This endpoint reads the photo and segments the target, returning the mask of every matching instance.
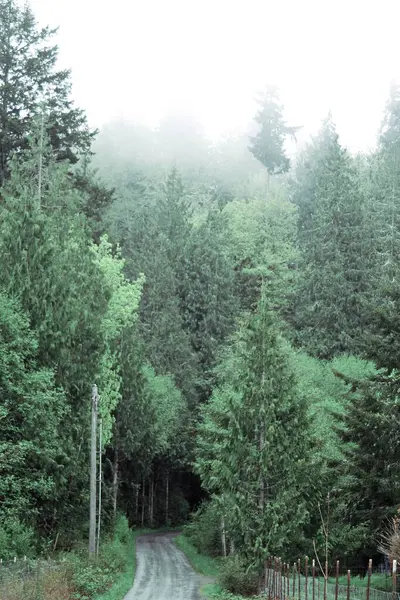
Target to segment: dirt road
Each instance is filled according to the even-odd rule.
[[[194,572],[183,553],[174,544],[173,539],[178,533],[146,534],[137,539],[136,548],[137,565],[134,586],[126,596],[124,600],[200,600],[199,588],[208,581]]]

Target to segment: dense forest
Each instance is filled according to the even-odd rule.
[[[0,0],[0,533],[2,558],[68,548],[88,536],[91,385],[98,384],[102,425],[103,526],[110,529],[120,513],[126,514],[132,526],[174,526],[190,520],[189,534],[201,552],[217,555],[235,554],[257,569],[270,553],[291,559],[324,551],[329,521],[329,560],[344,559],[350,565],[365,565],[368,557],[379,557],[379,536],[400,505],[400,375],[400,88],[392,87],[374,152],[352,156],[341,144],[331,115],[322,123],[319,133],[289,161],[286,142],[295,139],[299,124],[287,124],[277,90],[269,86],[258,100],[258,111],[247,131],[211,143],[191,115],[167,114],[155,129],[118,120],[95,132],[71,99],[71,73],[57,68],[56,31],[38,26],[30,9],[12,0]]]

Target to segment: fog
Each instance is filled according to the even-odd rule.
[[[116,0],[107,3],[94,0],[30,0],[39,23],[60,26],[58,37],[61,65],[72,69],[73,95],[79,105],[87,110],[91,125],[100,127],[111,120],[125,118],[152,126],[168,111],[195,113],[212,139],[229,130],[245,129],[255,112],[254,95],[268,83],[279,86],[288,122],[303,126],[300,142],[316,131],[322,119],[331,110],[343,143],[353,152],[373,147],[382,117],[390,83],[400,75],[398,24],[400,5],[398,0],[365,1],[361,0],[285,0],[278,2],[255,0],[201,0]]]

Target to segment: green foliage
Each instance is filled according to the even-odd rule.
[[[123,515],[120,515],[115,525],[114,530],[114,536],[116,540],[123,544],[127,544],[129,541],[132,535],[127,518]]]
[[[221,600],[243,600],[243,596],[240,596],[236,594],[233,594],[225,590],[222,590],[219,586],[215,586],[209,585],[211,586],[205,586],[204,590],[206,597],[210,599],[217,598]],[[257,600],[257,599],[261,600],[262,596],[256,596],[252,595],[253,600]]]
[[[197,549],[185,535],[179,535],[175,540],[176,544],[184,553],[188,559],[195,571],[209,577],[215,577],[218,573],[218,564],[214,559],[198,551]]]
[[[237,555],[225,558],[221,563],[219,575],[219,581],[221,585],[234,595],[249,596],[253,596],[257,593],[259,580],[258,573],[253,571],[248,568],[246,562]]]
[[[290,355],[281,340],[273,314],[268,309],[263,296],[255,315],[248,320],[236,344],[236,370],[226,370],[222,384],[202,410],[202,419],[200,423],[195,467],[205,487],[219,496],[229,536],[241,550],[246,559],[258,568],[271,548],[282,550],[295,538],[306,518],[304,499],[305,469],[308,441],[308,427],[305,401],[296,395],[294,374]],[[280,458],[283,454],[285,458],[283,464]]]
[[[221,528],[221,511],[217,502],[205,502],[192,514],[190,523],[185,526],[185,535],[201,554],[207,555],[213,557],[218,557],[222,555]]]
[[[37,363],[37,341],[29,326],[28,318],[21,310],[17,303],[0,293],[0,389],[2,401],[0,409],[0,493],[1,521],[5,535],[16,543],[25,530],[18,533],[17,521],[35,524],[40,510],[40,503],[47,499],[54,497],[58,475],[64,461],[63,452],[59,445],[58,430],[68,411],[63,393],[55,388],[54,375],[50,370],[39,367]],[[2,552],[8,552],[8,545],[4,544]],[[15,541],[12,531],[15,524]]]
[[[368,287],[368,263],[367,259],[368,229],[364,221],[364,200],[357,185],[356,173],[349,155],[340,145],[333,121],[329,117],[324,123],[320,133],[302,160],[298,170],[298,180],[294,190],[294,200],[299,206],[299,237],[301,241],[302,275],[296,297],[296,325],[299,343],[311,354],[320,358],[328,359],[341,353],[355,352],[360,346],[359,340],[364,324],[364,302]]]
[[[322,518],[329,519],[329,557],[345,555],[349,561],[365,552],[376,553],[376,534],[400,503],[399,482],[400,246],[400,91],[392,87],[377,150],[370,155],[351,157],[340,144],[331,117],[298,160],[288,199],[285,176],[269,178],[288,171],[290,164],[283,144],[298,128],[286,125],[276,90],[269,88],[261,99],[249,148],[244,134],[231,135],[211,145],[191,115],[167,115],[156,130],[120,123],[107,127],[97,146],[104,185],[88,164],[92,134],[83,113],[70,102],[70,72],[57,70],[57,47],[51,45],[55,30],[39,28],[29,7],[12,0],[0,0],[0,507],[0,542],[3,558],[56,548],[70,548],[87,533],[89,429],[91,385],[98,383],[103,431],[103,531],[112,523],[115,536],[104,544],[100,564],[90,564],[77,552],[67,562],[80,600],[105,591],[105,598],[122,597],[127,589],[126,553],[131,539],[127,520],[116,519],[121,507],[133,522],[174,523],[183,519],[200,492],[189,489],[198,474],[210,498],[195,514],[178,542],[201,570],[213,569],[202,555],[220,556],[225,550],[237,553],[226,561],[224,578],[233,591],[247,593],[249,565],[257,574],[267,553],[292,559],[315,548],[322,554],[326,542]],[[116,573],[123,573],[116,588],[110,588]]]
[[[0,525],[0,536],[1,558],[6,561],[11,560],[15,557],[21,558],[27,556],[28,558],[34,556],[35,537],[35,533],[32,527],[29,527],[12,517],[10,517]]]
[[[232,332],[238,309],[237,295],[235,296],[233,263],[230,259],[227,250],[226,220],[220,211],[210,211],[205,221],[192,232],[185,254],[184,264],[180,286],[181,307],[185,327],[189,333],[192,347],[197,357],[201,371],[201,379],[198,383],[201,400],[210,396],[213,384],[213,370],[216,364],[217,354],[226,337]]]
[[[125,569],[117,577],[114,583],[107,591],[96,597],[96,600],[119,600],[124,597],[131,588],[135,573],[136,561],[136,550],[135,552],[136,538],[141,534],[146,532],[143,530],[138,530],[130,533],[130,539],[127,540],[126,551],[126,560]]]
[[[400,498],[398,485],[399,469],[399,448],[397,426],[399,410],[399,385],[397,374],[393,373],[389,378],[382,377],[380,381],[366,381],[358,384],[346,417],[346,430],[342,436],[349,446],[346,453],[347,475],[346,491],[349,507],[349,520],[351,524],[364,526],[364,546],[371,554],[376,546],[376,542],[387,518],[394,515],[398,507]]]
[[[88,153],[94,133],[89,130],[84,112],[74,107],[70,97],[70,72],[66,70],[57,70],[58,48],[50,43],[56,31],[48,27],[39,28],[30,7],[26,4],[22,6],[15,0],[0,0],[0,103],[2,107],[0,121],[0,186],[8,174],[8,161],[13,152],[19,152],[27,146],[27,138],[32,130],[32,124],[39,112],[44,112],[47,118],[46,131],[58,158],[76,162],[80,153]]]
[[[126,518],[120,516],[117,521],[113,538],[105,540],[100,548],[99,556],[97,562],[90,562],[85,551],[70,553],[65,557],[67,567],[68,577],[74,590],[73,599],[80,600],[91,600],[106,592],[99,597],[103,600],[114,600],[117,592],[125,593],[131,588],[132,574],[132,557],[134,553],[134,538],[130,532]],[[128,584],[126,574],[130,575]]]
[[[0,258],[4,266],[0,274],[0,284],[8,295],[18,297],[23,309],[27,314],[38,345],[36,355],[37,365],[54,371],[54,384],[63,390],[65,398],[52,403],[35,395],[35,401],[42,403],[41,410],[28,413],[38,421],[34,436],[40,439],[50,428],[49,441],[54,440],[54,452],[40,454],[40,462],[48,460],[49,464],[35,480],[34,486],[46,479],[49,469],[54,480],[54,496],[47,489],[38,507],[41,524],[49,531],[63,523],[67,534],[74,538],[74,532],[67,520],[81,527],[80,516],[86,520],[86,496],[88,472],[86,466],[89,415],[91,388],[97,374],[105,348],[104,334],[100,326],[106,309],[109,296],[103,277],[90,252],[91,242],[81,209],[81,198],[71,183],[66,166],[57,162],[47,147],[41,149],[34,141],[31,149],[12,161],[10,178],[2,190],[3,199],[0,209]],[[38,183],[38,172],[41,166],[42,175],[40,189]],[[58,411],[57,419],[52,421],[54,412]],[[48,421],[43,420],[46,413]]]
[[[290,166],[290,161],[285,153],[284,146],[285,138],[289,135],[293,137],[299,128],[297,127],[290,127],[285,123],[282,113],[284,108],[280,105],[277,90],[275,87],[268,86],[264,95],[260,96],[258,102],[260,106],[259,110],[256,115],[255,120],[259,128],[258,134],[250,138],[250,150],[256,159],[260,161],[267,169],[270,174],[277,174],[287,172]]]
[[[101,359],[98,380],[101,391],[101,399],[100,410],[103,426],[103,443],[105,447],[110,440],[112,429],[112,416],[121,398],[122,377],[120,371],[120,360],[119,356],[121,336],[124,330],[132,326],[136,321],[144,278],[142,274],[136,282],[129,282],[125,277],[123,272],[125,265],[119,247],[114,254],[107,236],[102,236],[99,245],[93,244],[92,249],[95,263],[104,277],[104,285],[109,298],[107,307],[101,323],[101,328],[106,347]]]
[[[233,261],[236,274],[236,283],[240,296],[242,307],[254,309],[260,296],[261,283],[264,283],[268,300],[271,306],[287,314],[296,280],[296,271],[293,267],[298,258],[295,246],[296,230],[296,207],[287,200],[282,190],[272,190],[267,199],[233,200],[222,211],[226,217],[228,230],[228,251]]]
[[[398,167],[400,154],[400,90],[398,86],[392,86],[383,124],[377,153],[372,162],[368,180],[371,198],[370,203],[371,236],[369,242],[371,246],[371,272],[375,287],[366,302],[366,314],[369,324],[368,331],[364,333],[362,350],[380,366],[386,368],[390,371],[398,368],[400,359],[399,332],[400,328],[399,315],[400,290],[399,285],[400,231],[400,214],[399,210],[400,188],[400,172]]]

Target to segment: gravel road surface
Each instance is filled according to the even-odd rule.
[[[125,600],[200,600],[199,588],[209,580],[196,574],[189,564],[185,556],[174,544],[173,539],[178,533],[163,533],[161,534],[151,534],[140,536],[136,543],[136,555],[137,561],[134,585],[130,592],[125,596]]]

